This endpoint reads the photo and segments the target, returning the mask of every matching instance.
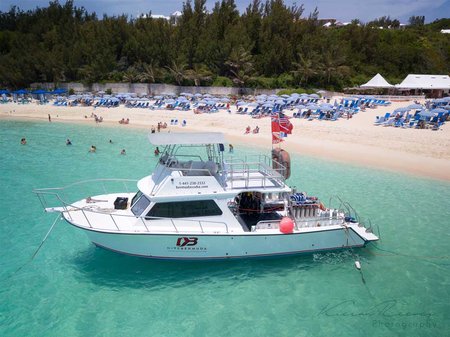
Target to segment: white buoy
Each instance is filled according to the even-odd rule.
[[[355,261],[355,267],[359,270],[361,270],[361,263],[359,261]]]

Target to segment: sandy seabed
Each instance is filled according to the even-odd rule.
[[[444,124],[438,131],[388,127],[373,125],[377,115],[381,116],[399,107],[407,106],[413,102],[404,101],[402,102],[393,102],[390,106],[367,109],[358,113],[350,119],[340,119],[336,121],[322,121],[291,118],[294,128],[293,133],[282,143],[282,147],[291,152],[340,162],[393,171],[441,180],[450,181],[450,123]],[[193,110],[185,111],[153,110],[120,106],[116,108],[72,107],[61,107],[50,104],[42,105],[35,103],[25,104],[10,103],[0,105],[0,120],[47,120],[50,113],[52,122],[95,123],[92,112],[104,118],[102,123],[98,123],[99,127],[134,128],[143,128],[149,130],[160,122],[166,122],[169,126],[161,132],[202,131],[223,132],[229,142],[235,147],[241,145],[259,147],[266,150],[271,148],[270,118],[255,119],[247,115],[236,114],[233,107],[230,114],[225,110],[210,114],[194,114]],[[259,134],[244,134],[246,126],[261,128]],[[131,120],[127,126],[117,122],[123,118]],[[171,119],[178,119],[178,125],[170,125]],[[180,126],[182,119],[187,121],[186,127]],[[289,116],[296,110],[284,112]]]

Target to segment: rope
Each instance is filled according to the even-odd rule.
[[[374,255],[385,256],[396,256],[413,258],[426,260],[429,259],[437,259],[446,260],[450,259],[450,256],[423,256],[404,254],[400,253],[380,248],[375,245],[371,245],[376,249],[390,254],[377,254],[369,251],[370,253]]]
[[[14,271],[7,279],[11,278],[27,265],[34,260],[34,259],[45,242],[55,226],[57,222],[60,218],[60,214],[58,214],[49,230],[46,234],[44,238],[29,260],[26,262],[21,266]]]

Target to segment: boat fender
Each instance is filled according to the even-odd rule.
[[[293,233],[294,227],[294,223],[292,219],[288,217],[283,217],[280,222],[279,227],[280,232],[284,233],[285,234]]]
[[[280,170],[285,179],[289,178],[291,174],[291,162],[289,153],[283,149],[279,148],[276,148],[272,150],[272,158],[273,162],[272,167],[276,170]],[[284,168],[283,170],[280,164],[281,164]]]

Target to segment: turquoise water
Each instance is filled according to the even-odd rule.
[[[144,132],[109,128],[101,126],[85,127],[66,124],[1,121],[0,126],[0,171],[1,175],[0,240],[0,336],[319,336],[449,336],[450,262],[449,253],[450,184],[443,182],[343,165],[305,157],[293,157],[294,174],[289,183],[326,200],[332,195],[339,195],[353,205],[363,217],[367,217],[380,226],[382,240],[377,246],[354,251],[362,262],[362,276],[354,266],[355,257],[350,251],[283,258],[214,262],[163,262],[123,256],[94,247],[82,233],[60,221],[34,260],[27,263],[47,232],[56,215],[43,213],[40,203],[30,190],[39,187],[55,187],[90,178],[139,178],[150,173],[156,162]],[[236,155],[252,152],[235,146]],[[91,154],[87,151],[92,144],[97,146],[97,153]],[[21,137],[27,137],[27,146],[20,145]],[[73,146],[65,146],[66,137],[72,140]],[[127,149],[127,156],[119,155],[121,148]]]

